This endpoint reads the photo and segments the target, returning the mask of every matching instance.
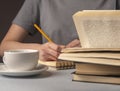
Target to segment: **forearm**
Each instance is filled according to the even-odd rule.
[[[53,60],[53,61],[57,60],[57,59],[59,55],[61,50],[61,46],[58,45],[54,43],[50,42],[48,42],[44,44],[30,43],[23,43],[15,41],[12,41],[8,40],[10,41],[6,40],[8,41],[3,41],[3,43],[1,45],[0,51],[0,55],[3,56],[5,50],[16,49],[34,49],[39,51],[39,59],[44,61]]]
[[[34,49],[39,50],[39,49],[41,45],[42,44],[32,43],[24,43],[12,41],[7,41],[3,43],[1,43],[0,51],[0,55],[3,56],[5,50],[14,49]]]

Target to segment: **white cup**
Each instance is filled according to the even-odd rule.
[[[39,51],[38,50],[26,49],[15,49],[11,50],[8,50],[4,52],[3,61],[8,70],[13,71],[26,71],[34,69],[37,65],[38,64],[39,56]]]

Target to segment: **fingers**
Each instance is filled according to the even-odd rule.
[[[60,52],[62,48],[58,45],[52,42],[48,42],[47,44],[49,47],[51,49],[55,51]]]
[[[56,61],[57,59],[57,58],[51,55],[44,52],[41,52],[40,56],[40,60],[43,61]]]
[[[60,52],[61,54],[61,50],[67,47],[64,45],[59,45],[60,49],[61,48]]]
[[[77,47],[80,46],[78,47],[82,46],[80,44],[80,40],[76,39],[74,40],[65,46],[68,48],[69,47]]]
[[[47,43],[43,44],[40,49],[40,60],[45,61],[56,61],[59,55],[62,48],[60,48],[62,47],[54,43],[50,42]]]

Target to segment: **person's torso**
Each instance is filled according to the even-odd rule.
[[[60,44],[66,44],[73,40],[74,39],[78,38],[77,32],[73,21],[72,16],[74,14],[78,11],[85,10],[115,10],[116,8],[116,0],[40,0],[40,25],[41,27],[45,32],[55,43]],[[46,42],[47,40],[43,38],[43,42]]]

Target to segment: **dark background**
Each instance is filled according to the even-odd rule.
[[[8,30],[10,26],[12,21],[15,17],[21,7],[24,2],[24,0],[0,0],[0,44],[1,42]],[[30,36],[26,37],[25,42],[38,42],[36,43],[40,42],[41,37],[39,33],[38,33],[33,37]],[[0,59],[1,61],[1,56]]]

